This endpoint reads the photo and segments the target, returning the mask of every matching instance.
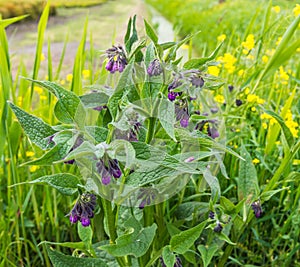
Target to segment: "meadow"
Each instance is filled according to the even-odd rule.
[[[52,64],[51,39],[47,45],[47,54],[42,53],[51,5],[46,5],[40,17],[35,44],[34,63],[30,68],[20,60],[17,70],[12,71],[12,58],[6,32],[8,25],[24,20],[23,16],[0,20],[0,117],[0,266],[168,266],[300,266],[300,234],[299,229],[300,207],[299,171],[300,75],[300,5],[293,1],[212,1],[146,0],[173,23],[177,38],[160,44],[154,25],[145,20],[141,30],[136,30],[136,17],[128,18],[128,26],[121,44],[99,51],[88,29],[89,19],[82,21],[82,36],[78,36],[78,45],[73,65],[68,75],[63,74],[64,50],[57,65]],[[189,57],[185,63],[177,54],[179,49],[187,50]],[[40,68],[47,56],[46,75]]]

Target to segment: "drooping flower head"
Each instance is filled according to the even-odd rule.
[[[94,217],[94,212],[96,205],[96,197],[94,194],[88,193],[83,193],[79,198],[69,214],[69,218],[71,223],[74,224],[80,221],[83,227],[86,227],[90,225],[91,221],[90,219]]]
[[[150,77],[153,76],[159,76],[163,71],[162,65],[161,64],[158,59],[154,59],[149,65],[147,69],[147,72]]]
[[[117,179],[121,177],[122,176],[122,172],[121,170],[117,159],[113,159],[109,158],[109,156],[105,154],[104,157],[97,161],[96,165],[96,169],[98,173],[101,177],[101,180],[104,185],[108,185],[111,181],[112,178],[116,178]]]
[[[69,153],[77,148],[82,144],[84,140],[82,136],[78,136],[75,141],[74,145],[72,147],[69,151],[68,153]],[[66,161],[63,163],[68,164],[73,164],[75,163],[75,159],[73,159],[71,160]]]
[[[106,50],[107,58],[108,56],[108,61],[106,65],[106,69],[112,73],[112,74],[116,72],[116,71],[123,72],[124,69],[127,64],[127,60],[126,57],[125,52],[122,46],[118,45],[120,46],[113,46],[113,47]]]
[[[260,218],[261,217],[263,212],[261,206],[260,202],[258,201],[256,201],[252,203],[251,206],[254,212],[256,218]]]
[[[217,220],[216,225],[213,230],[214,232],[219,233],[222,231],[223,227],[219,221],[218,222]]]
[[[217,121],[215,120],[202,120],[195,126],[195,130],[198,130],[208,135],[209,136],[214,139],[220,136],[220,135],[217,128]]]
[[[146,188],[141,188],[137,197],[138,200],[140,200],[139,208],[142,209],[144,209],[145,205],[146,206],[152,205],[150,204],[153,203],[153,202],[157,194],[158,193],[154,190],[156,189]]]

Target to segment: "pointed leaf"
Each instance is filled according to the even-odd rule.
[[[201,255],[201,258],[203,262],[204,267],[206,267],[210,264],[211,260],[213,257],[215,253],[218,249],[218,246],[216,244],[212,244],[208,246],[207,247],[203,245],[199,245],[197,248],[199,251]]]

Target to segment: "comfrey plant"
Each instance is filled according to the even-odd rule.
[[[47,251],[54,266],[62,264],[66,265],[121,266],[187,266],[188,263],[197,266],[200,261],[207,267],[213,255],[222,249],[224,241],[233,245],[228,236],[232,227],[228,214],[236,216],[242,206],[228,208],[226,200],[221,198],[219,181],[216,176],[219,172],[227,178],[226,170],[222,162],[222,153],[226,152],[241,157],[223,145],[225,128],[222,116],[222,107],[214,102],[211,92],[224,84],[205,72],[215,58],[221,45],[208,57],[190,59],[183,64],[176,56],[178,49],[193,37],[189,36],[178,42],[159,43],[153,28],[145,21],[146,38],[139,39],[136,29],[134,16],[129,22],[124,42],[106,50],[98,84],[89,86],[86,93],[80,96],[69,90],[53,82],[32,80],[32,82],[46,89],[57,98],[54,113],[59,123],[53,127],[10,102],[12,109],[30,140],[45,152],[43,156],[28,163],[32,165],[45,165],[64,164],[69,173],[55,173],[39,178],[29,183],[45,183],[57,189],[60,193],[71,196],[78,195],[76,203],[67,215],[70,221],[65,223],[77,224],[80,242],[60,244],[80,252],[85,256],[77,259],[54,250],[47,241]],[[251,198],[244,208],[251,214]],[[256,207],[255,216],[259,213]]]

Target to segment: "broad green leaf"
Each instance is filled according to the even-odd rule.
[[[235,211],[235,205],[228,199],[223,196],[221,196],[220,200],[220,204],[224,210],[225,213],[229,213],[229,214]]]
[[[182,220],[189,221],[193,220],[198,213],[199,215],[199,212],[204,213],[208,211],[208,204],[207,202],[203,202],[189,201],[190,202],[183,203],[179,205],[174,214],[178,220]]]
[[[175,263],[176,259],[175,255],[171,250],[169,245],[164,247],[162,252],[162,256],[164,263],[166,266],[167,267],[173,267]]]
[[[57,97],[58,101],[55,106],[55,114],[58,120],[62,122],[67,124],[76,123],[80,128],[84,127],[85,118],[86,114],[84,107],[80,100],[78,96],[72,92],[67,90],[61,86],[53,82],[47,81],[40,81],[27,79],[43,87],[49,91]]]
[[[85,141],[80,145],[80,146],[69,152],[67,156],[62,159],[63,161],[67,161],[75,159],[84,157],[95,156],[96,148],[96,147],[89,142]]]
[[[134,148],[131,143],[125,140],[120,140],[122,139],[118,140],[114,140],[110,145],[112,149],[114,152],[113,158],[115,158],[122,162],[125,162],[126,166],[126,167],[130,167],[133,163],[135,159],[135,152]]]
[[[215,253],[218,249],[218,246],[215,244],[211,244],[207,246],[201,245],[200,244],[197,248],[201,255],[201,257],[203,264],[204,267],[207,267],[210,263]]]
[[[226,234],[222,232],[218,233],[217,235],[219,239],[224,241],[231,245],[236,245],[236,243],[232,242]]]
[[[56,242],[43,241],[39,243],[39,245],[43,244],[50,245],[56,245],[64,247],[76,249],[83,250],[85,249],[85,244],[82,242],[62,242],[64,243]]]
[[[109,97],[106,93],[102,92],[94,92],[80,96],[80,99],[83,104],[86,108],[94,108],[105,105],[107,104]]]
[[[132,18],[134,19],[130,18],[129,20],[127,28],[127,32],[126,32],[124,40],[125,46],[125,47],[128,54],[131,50],[132,46],[138,39],[138,37],[136,29],[136,15]]]
[[[44,121],[37,117],[29,114],[23,110],[12,103],[9,103],[12,109],[25,132],[31,141],[38,146],[43,149],[51,148],[54,145],[49,142],[49,137],[56,133],[56,131],[49,125],[44,122]]]
[[[108,267],[108,265],[100,259],[98,258],[83,258],[73,257],[54,250],[51,247],[47,246],[47,252],[50,259],[53,265],[53,267],[64,267],[68,266],[77,267],[83,267],[81,266],[88,267],[96,267],[94,266],[101,267]]]
[[[77,192],[77,188],[80,183],[80,181],[78,177],[68,173],[58,173],[60,174],[47,175],[39,178],[29,182],[27,183],[32,184],[45,184],[50,186],[56,189],[61,193],[65,195],[72,195]]]
[[[146,33],[150,39],[155,43],[153,44],[157,44],[158,40],[158,37],[154,30],[148,22],[144,19],[144,22]]]
[[[217,47],[212,53],[212,54],[207,57],[199,58],[190,59],[190,60],[185,63],[183,67],[186,69],[198,69],[202,66],[209,61],[210,61],[214,60],[218,53],[220,49],[223,44],[223,42],[217,46]]]
[[[126,67],[121,76],[113,94],[109,99],[107,106],[108,106],[110,113],[115,121],[118,112],[119,106],[119,102],[122,98],[123,96],[128,94],[131,89],[135,90],[134,86],[133,85],[132,75],[133,69],[133,63],[129,63]]]
[[[170,239],[171,250],[180,254],[182,254],[188,251],[189,249],[199,237],[201,234],[206,224],[206,221],[205,221],[190,229],[183,231],[176,235],[172,236],[171,241]]]
[[[290,130],[287,126],[282,118],[274,112],[270,110],[265,110],[265,114],[266,113],[272,116],[272,117],[276,119],[280,126],[282,130],[282,132],[289,147],[290,149],[293,146],[294,142],[294,138]]]
[[[203,173],[203,176],[205,180],[209,186],[211,190],[212,194],[212,198],[216,198],[215,197],[219,198],[221,194],[221,191],[219,182],[216,176],[213,175],[207,167]]]
[[[108,129],[102,127],[94,126],[86,126],[85,129],[89,135],[90,135],[94,138],[95,142],[96,143],[100,143],[105,141],[107,137],[108,131]]]
[[[239,200],[243,200],[245,198],[250,200],[248,201],[250,201],[257,198],[259,193],[259,188],[258,184],[257,173],[254,164],[252,163],[252,159],[250,155],[244,146],[242,146],[241,149],[241,154],[242,156],[245,160],[244,161],[240,160],[239,167],[239,176],[237,181],[238,187],[238,198]]]
[[[152,224],[151,226],[143,228],[133,217],[126,223],[127,229],[127,233],[121,236],[116,239],[116,244],[106,245],[99,247],[114,256],[119,257],[130,255],[137,257],[141,257],[146,253],[150,246],[155,236],[155,233],[157,228],[156,224]]]
[[[170,137],[174,140],[176,140],[175,137],[174,129],[175,119],[175,109],[174,105],[171,101],[167,101],[163,99],[160,103],[158,109],[158,117],[160,122],[162,126]]]
[[[78,233],[79,237],[84,244],[87,249],[90,249],[92,244],[92,240],[93,232],[91,226],[85,227],[82,226],[81,223],[78,223]]]

